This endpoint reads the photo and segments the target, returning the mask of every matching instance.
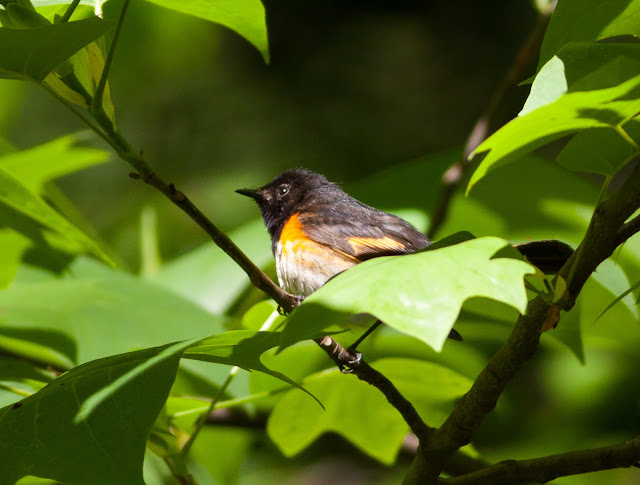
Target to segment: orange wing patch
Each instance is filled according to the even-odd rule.
[[[404,244],[389,237],[379,238],[373,238],[356,237],[347,239],[350,245],[356,254],[372,250],[388,251],[391,250],[401,250],[406,247]]]

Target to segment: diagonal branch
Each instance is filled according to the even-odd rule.
[[[509,338],[491,359],[475,381],[471,388],[456,405],[443,425],[428,436],[428,440],[421,443],[421,452],[417,456],[405,483],[435,483],[446,462],[457,449],[469,443],[475,430],[494,408],[507,383],[533,355],[537,348],[542,327],[547,317],[557,310],[556,305],[550,305],[539,297],[528,304],[527,313],[519,317]],[[573,276],[568,285],[568,296],[562,307],[567,310],[572,307],[584,284],[600,263],[609,257],[619,244],[619,230],[640,205],[640,166],[638,166],[619,190],[597,205],[584,238],[578,249],[558,273],[566,280],[570,271]]]
[[[418,438],[420,442],[424,442],[433,431],[434,429],[426,425],[413,406],[397,389],[390,380],[367,364],[363,359],[359,360],[352,354],[331,337],[327,336],[323,338],[314,340],[340,368],[348,367],[353,374],[363,381],[379,389],[384,395],[389,403],[398,410],[412,431]]]
[[[617,235],[618,244],[622,244],[632,236],[639,232],[640,232],[640,214],[625,224],[618,230]]]
[[[624,443],[612,446],[570,452],[533,459],[520,461],[510,460],[459,477],[437,480],[440,485],[506,485],[522,483],[545,483],[559,477],[574,475],[616,468],[624,468],[636,465],[640,462],[640,435]]]

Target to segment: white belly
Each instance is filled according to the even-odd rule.
[[[333,276],[355,265],[358,262],[336,252],[327,252],[326,248],[322,246],[307,240],[302,242],[298,241],[289,241],[283,245],[279,242],[275,251],[277,274],[280,286],[288,292],[295,295],[308,296],[323,285]]]

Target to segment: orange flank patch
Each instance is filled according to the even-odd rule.
[[[372,238],[354,237],[347,240],[356,253],[372,249],[377,250],[400,250],[405,248],[405,245],[389,237],[379,238]]]
[[[280,235],[280,243],[284,246],[288,243],[292,243],[297,244],[299,240],[300,243],[309,242],[310,240],[304,232],[299,217],[299,213],[294,213],[285,224]]]

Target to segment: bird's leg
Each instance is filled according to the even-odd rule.
[[[356,356],[353,363],[357,362],[362,358],[362,354],[356,350],[359,345],[374,331],[383,323],[378,319],[352,344],[347,348],[347,352],[348,351]]]

